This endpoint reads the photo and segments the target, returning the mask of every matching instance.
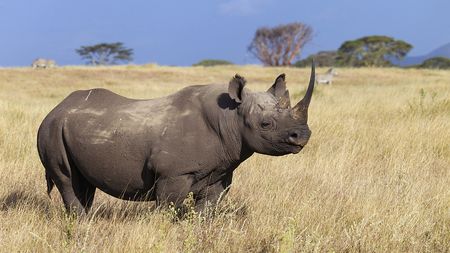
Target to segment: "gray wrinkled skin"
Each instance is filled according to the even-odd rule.
[[[207,203],[215,204],[222,192],[227,191],[232,181],[233,171],[255,152],[270,155],[284,155],[298,152],[307,144],[311,133],[307,125],[307,112],[314,84],[314,64],[307,94],[295,107],[291,108],[284,74],[279,76],[268,92],[254,93],[245,88],[245,79],[237,75],[226,85],[189,86],[167,97],[148,100],[129,99],[104,89],[94,89],[73,92],[51,111],[41,124],[38,133],[38,151],[46,172],[48,192],[56,185],[68,211],[84,215],[90,208],[97,188],[115,197],[128,200],[157,201],[157,205],[173,202],[178,207],[189,192],[193,192],[197,210],[202,210]]]

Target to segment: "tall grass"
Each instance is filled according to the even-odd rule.
[[[384,69],[368,68],[339,70],[340,74],[332,86],[317,86],[310,108],[310,127],[313,133],[309,143],[300,154],[281,157],[254,155],[237,169],[230,192],[225,198],[215,219],[205,219],[194,216],[174,223],[170,210],[155,210],[153,203],[138,203],[119,200],[98,192],[90,215],[86,219],[77,220],[65,214],[58,192],[54,191],[50,200],[46,195],[44,173],[36,151],[36,131],[44,116],[60,101],[73,90],[104,87],[126,96],[137,98],[151,98],[165,95],[191,84],[226,83],[237,72],[248,78],[249,88],[262,91],[268,88],[279,73],[286,72],[289,89],[295,98],[299,99],[308,82],[309,70],[304,69],[225,66],[208,68],[198,67],[181,68],[150,66],[96,68],[70,67],[45,70],[32,70],[28,68],[0,69],[0,251],[5,252],[285,252],[357,252],[448,252],[450,248],[450,71]]]

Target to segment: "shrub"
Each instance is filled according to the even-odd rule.
[[[436,57],[425,60],[422,64],[421,64],[416,67],[420,68],[441,69],[450,69],[450,58],[442,57]]]
[[[202,60],[197,63],[193,64],[193,66],[203,66],[207,67],[209,66],[226,65],[232,65],[234,64],[230,62],[225,60],[209,59],[204,59],[206,60]]]
[[[311,65],[312,59],[314,59],[317,67],[332,67],[334,66],[336,62],[337,52],[335,51],[322,51],[315,54],[313,54],[302,60],[297,61],[294,65],[296,67],[310,67]]]

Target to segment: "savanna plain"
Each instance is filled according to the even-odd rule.
[[[155,209],[153,202],[131,202],[119,200],[98,191],[90,214],[86,218],[78,219],[65,214],[60,196],[55,188],[51,195],[51,199],[47,196],[44,169],[39,160],[36,147],[36,135],[39,124],[48,112],[73,90],[102,87],[131,98],[150,98],[164,96],[192,84],[227,83],[236,72],[247,78],[249,88],[255,91],[263,91],[269,88],[278,74],[285,72],[292,103],[300,99],[308,83],[310,69],[292,68],[266,68],[255,66],[190,67],[166,67],[154,65],[139,66],[89,67],[65,67],[42,70],[27,68],[0,68],[0,252],[7,252],[448,252],[450,248],[450,71],[385,68],[342,68],[331,86],[317,86],[310,106],[309,123],[312,133],[309,143],[299,154],[280,157],[255,155],[243,163],[235,172],[230,191],[210,218],[191,213],[183,219],[177,221],[172,209]],[[319,73],[327,70],[319,67]]]

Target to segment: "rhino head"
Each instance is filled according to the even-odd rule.
[[[252,92],[245,88],[246,80],[242,77],[237,75],[230,81],[228,90],[229,96],[238,103],[237,111],[240,131],[243,141],[249,148],[258,153],[276,156],[300,152],[307,143],[311,135],[311,132],[307,124],[308,114],[308,109],[313,91],[315,79],[315,67],[313,61],[311,72],[310,81],[305,96],[292,108],[290,104],[289,92],[286,87],[285,74],[279,75],[272,86],[265,92]]]

